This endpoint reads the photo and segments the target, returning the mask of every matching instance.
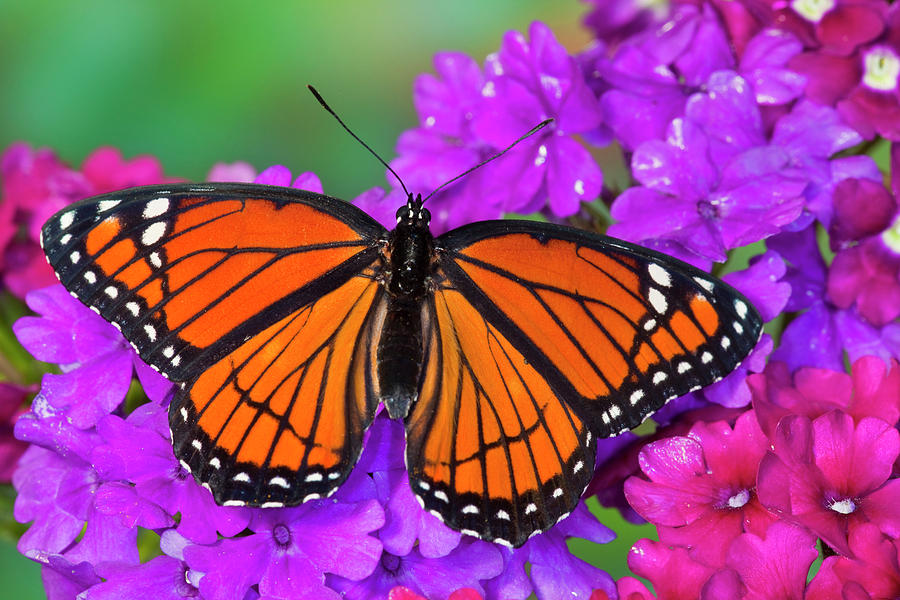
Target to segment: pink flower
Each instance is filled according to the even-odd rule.
[[[634,509],[646,519],[658,525],[660,539],[663,543],[691,548],[691,558],[712,566],[724,565],[729,544],[747,530],[762,535],[774,519],[759,503],[755,491],[757,468],[768,447],[768,441],[760,429],[752,410],[740,416],[732,429],[726,422],[696,423],[686,437],[673,437],[646,445],[639,457],[641,468],[650,481],[634,477],[625,482],[625,494]]]
[[[752,375],[747,379],[753,398],[753,405],[762,428],[768,437],[773,437],[778,423],[783,417],[794,414],[814,419],[832,410],[839,409],[859,420],[865,417],[877,417],[889,423],[895,423],[900,417],[900,364],[892,360],[889,366],[878,357],[866,356],[853,363],[850,374],[819,368],[802,368],[791,374],[786,364],[779,362],[770,363],[762,374]]]
[[[851,416],[841,411],[832,411],[813,420],[799,416],[789,416],[781,420],[775,433],[774,450],[767,453],[760,464],[757,490],[762,504],[786,520],[808,527],[827,544],[845,556],[853,555],[848,543],[848,533],[861,523],[873,522],[884,532],[895,537],[900,535],[900,480],[890,479],[895,461],[900,453],[900,435],[896,429],[882,420],[870,417],[862,418],[857,425]]]
[[[670,548],[665,544],[641,538],[632,548],[628,557],[628,566],[636,574],[649,580],[653,585],[658,597],[670,600],[695,600],[700,597],[701,589],[714,572],[714,568],[701,564],[690,557],[688,550],[680,547]],[[642,594],[638,589],[637,594]]]
[[[900,596],[900,562],[897,555],[900,550],[900,542],[886,538],[874,524],[862,524],[852,530],[849,537],[849,545],[856,559],[839,556],[830,556],[824,560],[816,576],[808,587],[806,600],[836,600],[880,598],[895,598]]]

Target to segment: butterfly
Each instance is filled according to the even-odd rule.
[[[83,200],[60,211],[43,226],[41,244],[60,281],[72,294],[119,329],[145,361],[179,386],[168,410],[175,455],[220,505],[291,506],[332,494],[350,475],[379,406],[405,424],[408,483],[421,505],[455,530],[515,548],[572,512],[593,474],[597,440],[631,429],[671,399],[719,380],[738,366],[759,340],[762,319],[742,294],[707,273],[661,253],[593,233],[549,223],[505,220],[472,223],[435,237],[429,232],[429,212],[418,195],[399,208],[392,232],[349,202],[301,190],[261,185],[213,183],[138,187]]]

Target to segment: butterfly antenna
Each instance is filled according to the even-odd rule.
[[[411,196],[401,178],[376,152],[350,129],[335,112],[325,101],[315,88],[311,85],[307,85],[307,87],[324,109],[331,114],[348,133],[366,149],[393,174],[400,184],[407,196]]]
[[[442,184],[432,191],[423,201],[423,203],[439,191],[486,164],[500,157],[524,140],[536,133],[554,121],[554,119],[548,118],[537,125],[514,141],[506,148],[500,152],[491,156],[462,173]]]

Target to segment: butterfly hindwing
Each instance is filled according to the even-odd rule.
[[[218,503],[227,505],[289,506],[331,494],[345,480],[361,452],[363,435],[374,417],[377,401],[371,393],[374,343],[384,307],[383,291],[368,268],[337,289],[294,312],[254,336],[201,374],[196,381],[177,393],[170,410],[170,424],[176,454],[199,481],[209,485]]]
[[[508,545],[519,546],[535,533],[545,530],[573,510],[593,474],[595,442],[584,421],[571,410],[509,340],[492,324],[487,321],[459,291],[450,287],[438,287],[426,312],[426,353],[421,392],[407,419],[407,461],[411,487],[424,507],[455,529]]]

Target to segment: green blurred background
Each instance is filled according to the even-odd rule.
[[[431,55],[440,50],[461,50],[479,61],[498,48],[505,30],[526,31],[531,20],[546,21],[571,52],[583,48],[591,39],[579,22],[587,7],[575,1],[515,0],[424,2],[409,0],[250,3],[231,0],[212,2],[157,0],[152,2],[64,1],[0,1],[0,148],[18,140],[52,148],[71,165],[78,165],[97,146],[114,145],[128,158],[147,152],[159,158],[167,175],[201,181],[215,162],[245,160],[259,169],[280,162],[295,172],[315,170],[329,194],[349,198],[375,185],[384,185],[383,168],[336,125],[304,88],[311,82],[363,139],[390,161],[398,133],[417,124],[410,93],[415,75],[431,70]],[[0,597],[24,600],[44,597],[36,565],[16,554],[10,535],[0,539]],[[625,574],[624,559],[632,542],[653,529],[624,528],[608,513],[603,520],[622,534],[616,543],[600,550],[574,540],[578,553],[617,577]],[[0,489],[0,519],[10,521],[12,493],[8,485]]]

